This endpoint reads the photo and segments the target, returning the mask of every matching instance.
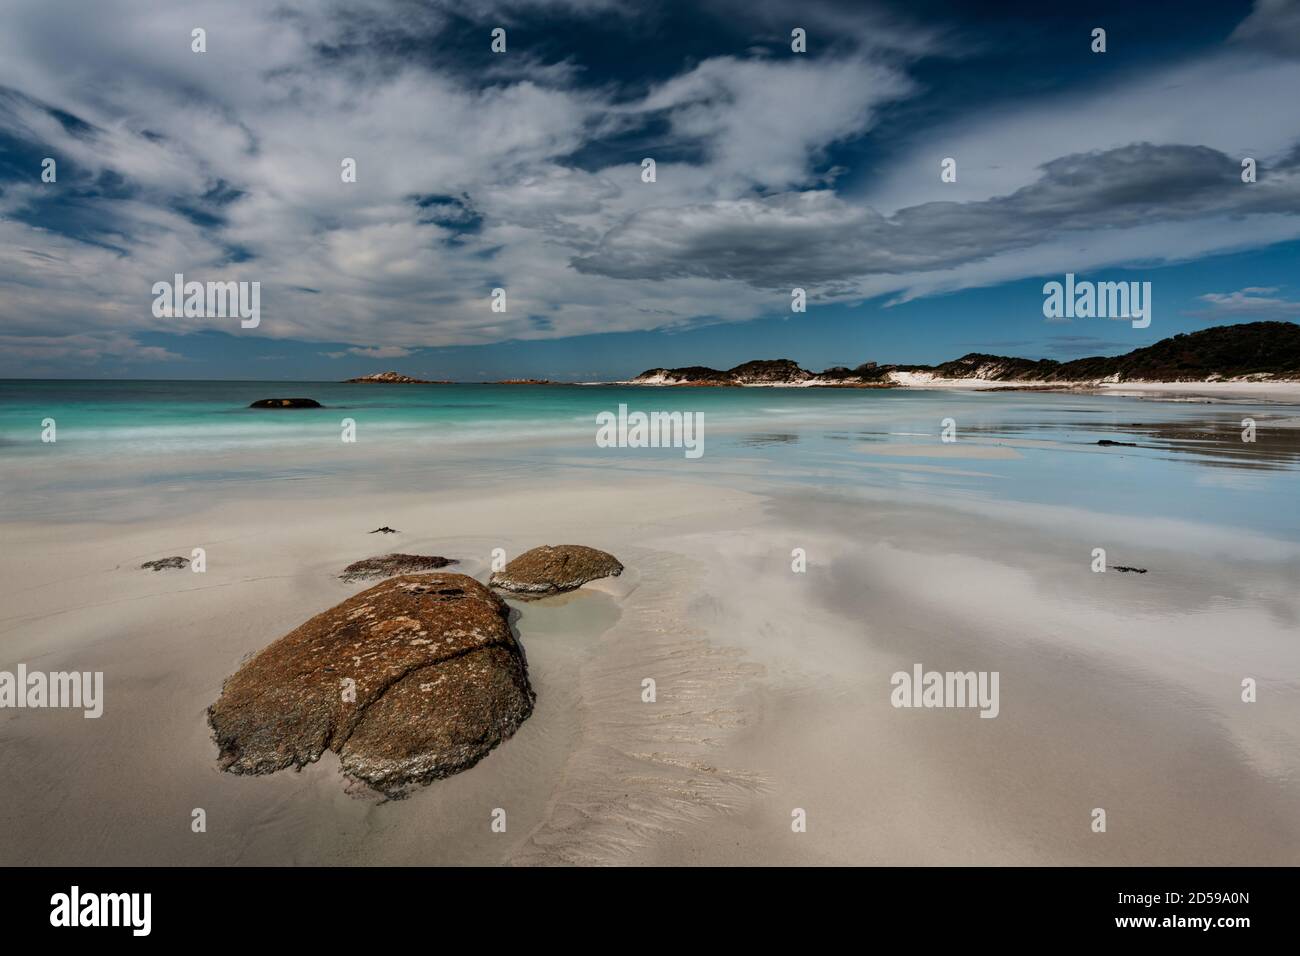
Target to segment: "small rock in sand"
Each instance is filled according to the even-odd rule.
[[[207,711],[225,771],[256,775],[315,762],[327,748],[338,754],[343,773],[393,798],[412,787],[468,769],[514,732],[532,712],[535,695],[529,684],[524,654],[508,626],[509,607],[481,583],[463,574],[434,573],[395,577],[374,586],[321,613],[262,650],[225,682],[220,698]]]
[[[180,556],[174,556],[147,562],[141,565],[141,569],[149,569],[155,571],[166,569],[177,569],[186,567],[190,563],[190,559]]]
[[[368,533],[372,534],[377,533],[383,533],[387,534],[398,533],[396,530],[391,528],[387,526],[383,526]]]
[[[524,597],[537,597],[576,589],[588,581],[621,574],[624,569],[622,564],[610,554],[593,548],[579,545],[540,546],[524,553],[508,563],[504,569],[491,575],[490,580],[491,585]]]
[[[379,557],[371,558],[355,562],[346,567],[339,578],[347,582],[376,578],[385,578],[397,575],[424,572],[440,569],[457,561],[443,557],[394,553]]]

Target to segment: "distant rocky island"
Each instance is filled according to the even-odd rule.
[[[649,369],[625,384],[675,386],[762,386],[883,388],[957,381],[1001,382],[1013,387],[1132,382],[1300,382],[1300,325],[1291,322],[1265,321],[1212,328],[1174,336],[1119,356],[1083,358],[1065,362],[1048,359],[1035,360],[974,352],[940,365],[881,365],[870,361],[855,367],[837,366],[818,372],[806,370],[790,359],[750,361],[726,370],[697,366]]]
[[[387,371],[356,378],[346,379],[343,384],[430,384],[449,385],[458,383],[448,380],[425,380],[409,376],[393,371]],[[558,384],[546,379],[521,378],[487,382],[481,384],[506,385],[543,385]]]
[[[394,371],[387,371],[356,378],[345,380],[345,384],[375,383],[380,384],[455,384],[449,381],[425,380],[404,375]]]

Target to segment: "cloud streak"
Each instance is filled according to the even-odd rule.
[[[634,280],[689,276],[738,280],[767,289],[819,283],[852,287],[854,280],[883,274],[901,277],[981,261],[1015,250],[1032,248],[1063,234],[1182,222],[1213,216],[1243,217],[1300,213],[1300,176],[1294,156],[1274,169],[1264,183],[1244,184],[1237,160],[1207,147],[1140,145],[1062,157],[1044,165],[1039,181],[1005,196],[974,202],[929,202],[884,216],[825,190],[641,212],[605,236],[596,252],[573,261],[578,270]]]

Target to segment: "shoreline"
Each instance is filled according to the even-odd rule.
[[[1107,395],[1172,401],[1187,400],[1254,401],[1289,405],[1300,403],[1300,380],[1132,381],[1114,382],[1098,380],[1067,382],[965,378],[934,378],[925,373],[891,373],[888,382],[838,382],[826,379],[794,382],[646,381],[627,380],[599,381],[509,381],[475,382],[434,381],[422,382],[362,382],[323,380],[230,380],[235,385],[346,385],[359,384],[397,387],[405,391],[431,385],[439,388],[472,387],[579,388],[708,389],[745,390],[895,391],[1034,392],[1080,395]],[[87,381],[78,379],[0,379],[4,383]],[[128,381],[190,385],[190,380],[145,379]],[[193,380],[199,384],[224,384],[226,380]]]
[[[1289,404],[1300,403],[1300,380],[1256,381],[1158,382],[1138,381],[1114,382],[1093,381],[1072,383],[1036,381],[1010,381],[983,379],[939,379],[918,377],[904,381],[892,381],[887,384],[838,384],[825,382],[743,383],[640,382],[628,381],[571,383],[583,386],[609,386],[649,388],[814,389],[944,390],[1002,392],[1026,392],[1033,391],[1072,394],[1102,394],[1149,398],[1164,394],[1186,398],[1223,399],[1252,399],[1264,402]]]

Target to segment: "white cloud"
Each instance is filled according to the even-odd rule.
[[[7,101],[0,122],[48,145],[62,163],[59,185],[19,185],[5,196],[0,282],[21,290],[2,305],[5,324],[18,331],[95,326],[119,332],[211,328],[213,320],[156,320],[149,311],[151,283],[180,271],[190,278],[261,281],[263,322],[255,334],[398,348],[488,342],[751,318],[771,308],[770,297],[740,284],[694,279],[630,283],[576,272],[569,263],[634,211],[806,183],[820,149],[869,126],[877,103],[907,93],[908,81],[896,70],[851,55],[810,60],[709,60],[631,103],[612,103],[609,92],[558,86],[564,71],[480,87],[448,71],[383,61],[319,59],[312,48],[355,36],[328,32],[335,4],[297,2],[275,9],[221,1],[194,13],[123,0],[78,9],[78,29],[65,29],[74,7],[58,0],[22,3],[0,45],[0,81],[94,125],[93,133],[71,133],[28,99]],[[664,162],[655,185],[640,182],[639,154],[594,173],[569,168],[563,160],[602,130],[625,127],[665,114],[681,136],[699,139],[709,158],[702,164]],[[94,200],[108,249],[23,224],[23,208],[41,194],[105,172],[120,172],[135,192],[130,198]],[[414,196],[460,196],[482,223],[466,229],[469,218],[418,207]],[[508,288],[510,309],[504,316],[488,309],[488,292],[497,284]],[[209,54],[190,53],[189,29],[207,23]],[[218,227],[200,226],[176,210],[184,206],[222,219]],[[357,160],[358,183],[340,182],[342,158]],[[238,199],[221,205],[202,198],[219,187]],[[38,266],[22,248],[52,256]]]
[[[716,195],[732,195],[754,185],[770,189],[782,189],[808,182],[810,159],[832,143],[869,129],[878,105],[907,96],[915,86],[893,67],[860,59],[812,60],[799,58],[742,60],[725,57],[710,60],[653,90],[637,110],[666,110],[675,133],[684,140],[705,142]]]
[[[1198,297],[1210,306],[1210,311],[1219,314],[1286,317],[1300,315],[1300,301],[1290,300],[1270,295],[1278,291],[1276,287],[1249,287],[1229,293],[1210,292]]]
[[[354,347],[347,350],[350,354],[368,358],[398,358],[407,357],[414,353],[406,348],[391,346],[369,348]],[[334,356],[338,353],[330,353]]]

